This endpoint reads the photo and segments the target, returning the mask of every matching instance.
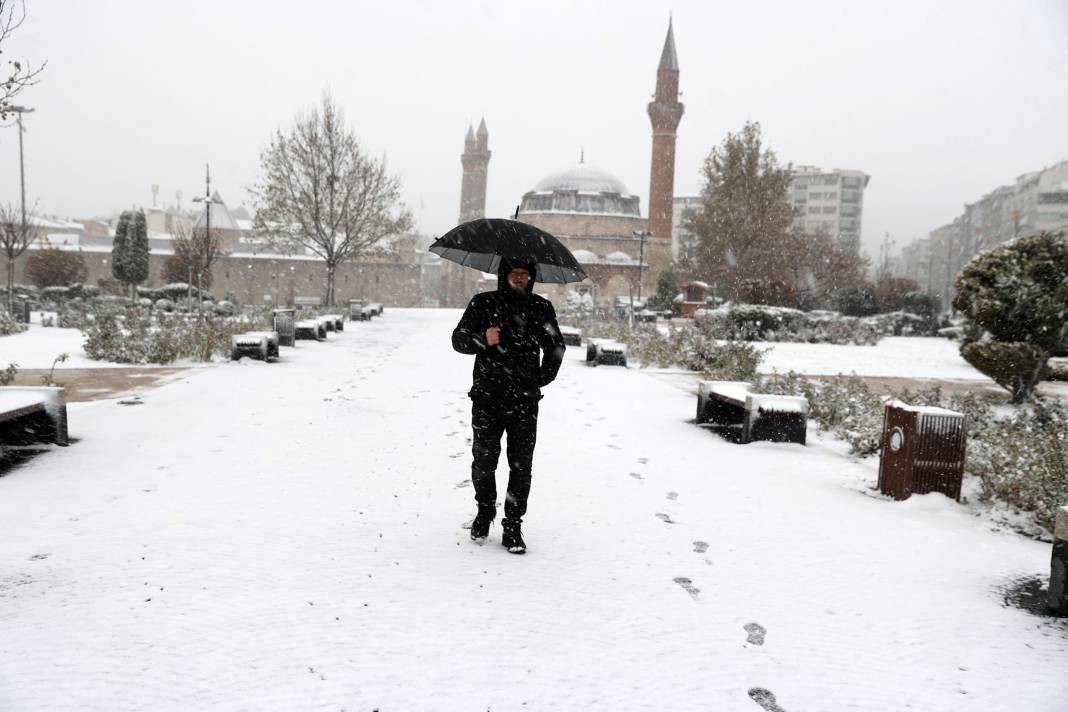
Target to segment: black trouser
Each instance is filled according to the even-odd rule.
[[[495,476],[501,448],[502,433],[507,433],[507,446],[506,455],[509,466],[509,476],[504,510],[506,519],[518,522],[526,512],[531,480],[532,461],[536,440],[538,405],[537,401],[501,406],[490,406],[473,401],[472,413],[473,445],[472,481],[475,491],[475,498],[481,512],[495,512],[497,490]]]

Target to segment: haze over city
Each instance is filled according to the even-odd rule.
[[[160,203],[173,204],[180,190],[185,208],[203,189],[204,164],[211,163],[215,186],[231,206],[250,202],[246,189],[257,180],[260,153],[273,132],[332,92],[367,149],[387,157],[421,233],[440,235],[458,220],[463,133],[484,116],[491,135],[487,215],[510,216],[522,195],[544,176],[584,159],[617,175],[648,211],[650,128],[646,111],[670,13],[673,20],[685,114],[678,130],[675,195],[697,195],[700,165],[713,146],[748,120],[761,121],[766,141],[783,163],[860,170],[872,176],[864,198],[863,242],[872,255],[886,232],[901,246],[953,218],[966,203],[1018,176],[1067,158],[1068,95],[1060,89],[1068,78],[1068,4],[1047,0],[1018,3],[969,2],[869,4],[701,2],[375,3],[188,2],[180,6],[114,0],[89,3],[28,1],[26,22],[5,47],[5,57],[48,64],[38,83],[18,99],[36,110],[25,117],[26,198],[42,213],[79,218],[110,215],[132,205],[151,206],[151,185],[160,185]],[[0,129],[0,201],[18,200],[18,152],[15,128]]]

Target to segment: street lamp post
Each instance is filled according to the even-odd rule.
[[[211,211],[212,205],[218,202],[212,198],[210,188],[210,165],[206,164],[206,172],[205,195],[202,197],[198,196],[193,198],[193,202],[197,202],[204,203],[205,207],[206,220],[205,249],[210,245],[211,237],[210,233],[211,225]],[[202,282],[201,265],[198,264],[197,278],[198,284],[198,316],[202,311],[202,295],[200,286]]]
[[[651,231],[645,230],[634,230],[632,234],[640,239],[639,267],[638,294],[638,300],[641,304],[641,295],[644,264],[644,241],[646,237],[654,235]]]

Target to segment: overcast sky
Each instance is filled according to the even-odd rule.
[[[180,189],[184,205],[203,190],[204,163],[211,163],[215,185],[230,206],[243,204],[259,171],[259,154],[271,134],[332,91],[367,150],[388,157],[422,233],[441,234],[458,218],[463,134],[484,115],[491,135],[487,215],[510,216],[523,193],[547,174],[576,164],[583,146],[587,162],[618,175],[647,211],[652,130],[646,113],[669,17],[673,14],[685,114],[679,127],[675,193],[690,196],[700,191],[699,168],[712,147],[749,120],[758,120],[781,162],[863,170],[872,177],[865,196],[864,243],[873,252],[886,232],[902,245],[955,217],[967,202],[1019,175],[1068,158],[1068,0],[864,2],[710,0],[663,2],[525,2],[185,0],[27,0],[27,21],[4,48],[4,57],[49,63],[41,81],[18,98],[37,112],[25,117],[27,195],[43,212],[73,217],[103,216],[133,205],[151,206],[151,184],[159,184],[161,201],[171,205]],[[17,133],[0,127],[0,201],[18,201]]]

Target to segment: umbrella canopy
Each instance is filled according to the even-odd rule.
[[[544,283],[559,283],[580,282],[587,277],[570,251],[553,235],[526,223],[508,219],[478,219],[457,226],[436,240],[430,247],[430,251],[458,264],[489,273],[497,273],[502,257],[536,264],[536,281]]]

